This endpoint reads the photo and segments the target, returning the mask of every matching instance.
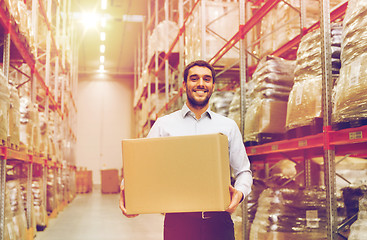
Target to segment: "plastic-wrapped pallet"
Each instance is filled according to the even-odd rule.
[[[359,199],[359,206],[358,219],[351,225],[350,230],[350,235],[348,236],[348,240],[360,240],[364,239],[367,235],[367,194],[365,193],[363,197]]]
[[[205,18],[203,22],[202,8],[202,4],[200,4],[194,9],[193,13],[189,18],[185,30],[185,42],[187,43],[185,49],[185,56],[189,57],[185,61],[188,63],[194,60],[203,59],[208,60],[221,49],[226,42],[237,33],[239,28],[238,21],[238,2],[208,0],[204,2]],[[232,47],[218,62],[219,65],[227,65],[228,63],[232,63],[233,59],[238,59],[238,52]],[[202,29],[207,29],[204,37],[202,37]],[[205,23],[205,27],[201,25]],[[205,43],[201,42],[205,39]]]
[[[153,54],[154,56],[155,51],[161,52],[165,52],[166,50],[170,48],[172,43],[178,34],[179,28],[175,22],[165,20],[161,22],[160,22],[149,37],[148,46],[148,59],[152,58]],[[172,52],[177,52],[178,50],[178,46],[176,43],[176,45]],[[168,44],[168,46],[166,49],[166,44]],[[165,42],[168,41],[167,43]]]
[[[48,169],[47,180],[47,210],[48,214],[51,214],[57,206],[56,197],[56,191],[57,187],[55,185],[55,178],[54,174],[53,169]]]
[[[249,91],[250,101],[247,101],[248,106],[245,117],[245,125],[244,142],[263,142],[259,137],[259,133],[269,134],[266,141],[279,140],[280,136],[276,136],[272,134],[282,134],[285,130],[285,122],[287,107],[287,102],[289,94],[292,88],[294,78],[293,74],[296,62],[272,56],[267,56],[260,61],[251,81],[254,83],[253,87]]]
[[[220,92],[214,92],[210,100],[210,106],[211,110],[215,112],[224,116],[228,116],[229,112],[229,108],[233,98],[234,94],[234,92],[228,91],[224,91]]]
[[[43,188],[43,183],[41,178],[34,178],[32,182],[33,205],[34,206],[35,216],[35,221],[37,229],[38,230],[43,230],[47,225],[47,214],[46,210],[44,206]]]
[[[24,204],[22,199],[19,180],[12,180],[6,182],[7,187],[9,191],[9,197],[11,208],[12,214],[12,218],[14,225],[15,232],[16,238],[18,240],[26,240],[27,238],[26,233],[27,235],[27,224],[26,217],[24,209]]]
[[[33,151],[33,138],[34,112],[33,105],[31,102],[30,98],[26,96],[22,96],[20,99],[20,150],[27,151]]]
[[[277,4],[263,19],[261,23],[261,35],[263,36],[260,42],[260,57],[264,57],[265,55],[270,54],[279,48],[286,43],[291,39],[300,34],[300,0],[291,0],[286,3],[282,1]],[[305,27],[310,27],[311,25],[319,20],[320,10],[319,6],[320,0],[302,0],[306,9]],[[344,1],[345,0],[330,0],[330,7],[332,8]]]
[[[342,123],[362,120],[367,118],[367,95],[366,91],[367,85],[367,54],[365,50],[367,47],[367,2],[363,0],[351,0],[349,2],[343,24],[343,36],[341,60],[342,62],[342,67],[340,71],[340,76],[334,89],[335,99],[334,97],[333,116],[333,123]]]
[[[4,235],[5,239],[10,240],[17,240],[17,237],[16,228],[13,221],[12,216],[13,218],[13,213],[11,207],[9,193],[8,187],[6,185],[5,192],[5,198],[4,211],[5,215],[4,222]]]
[[[262,192],[258,200],[258,206],[254,221],[251,227],[250,236],[250,240],[263,239],[282,239],[280,240],[296,239],[313,240],[326,239],[326,234],[325,229],[327,225],[326,218],[326,206],[325,208],[326,195],[325,190],[316,188],[312,189],[282,188],[268,188]]]
[[[7,142],[8,133],[9,125],[9,121],[8,117],[10,104],[10,95],[9,91],[8,84],[4,75],[0,71],[0,145],[5,145]]]
[[[22,178],[20,179],[19,179],[21,195],[24,206],[24,210],[26,215],[30,214],[31,218],[31,223],[32,225],[31,228],[36,229],[35,209],[32,203],[31,208],[29,210],[27,207],[27,178]],[[33,203],[34,202],[33,195],[31,197],[31,202]]]
[[[235,92],[231,104],[230,102],[228,117],[234,120],[237,124],[240,129],[241,120],[240,111],[240,88],[237,88]]]
[[[37,153],[41,152],[40,151],[40,143],[41,139],[40,126],[40,118],[38,110],[38,106],[36,103],[34,107],[33,130],[33,151]]]
[[[44,112],[40,112],[39,115],[39,120],[40,138],[40,142],[39,153],[44,156],[47,156],[47,151],[46,149],[48,145],[49,138],[47,132],[48,134],[48,122],[45,118],[45,116]]]
[[[295,75],[295,82],[289,97],[287,112],[286,126],[287,130],[308,125],[311,125],[315,118],[322,118],[322,82],[321,51],[320,30],[316,30],[303,37],[299,46],[297,53],[296,67],[294,75]],[[338,25],[332,25],[331,38],[332,36],[332,62],[334,74],[337,74],[340,63],[339,57],[340,55],[340,43],[341,27]]]
[[[17,149],[19,148],[20,136],[20,101],[18,91],[14,86],[11,86],[10,91],[10,98],[9,119],[9,136],[8,138],[9,142],[12,146],[12,148]]]

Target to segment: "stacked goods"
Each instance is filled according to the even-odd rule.
[[[10,144],[12,148],[17,149],[19,148],[20,136],[20,101],[18,91],[14,86],[11,86],[10,93],[10,98],[9,119],[9,135],[8,139]]]
[[[215,112],[224,116],[228,116],[229,112],[229,108],[233,98],[234,94],[234,92],[227,91],[224,91],[220,92],[214,92],[210,100],[210,106],[211,110]]]
[[[47,225],[47,213],[44,204],[43,183],[41,178],[34,178],[32,182],[33,205],[34,206],[35,222],[38,231],[39,230],[43,230]]]
[[[15,229],[14,223],[12,219],[13,213],[12,214],[12,209],[10,204],[9,191],[7,186],[5,189],[5,193],[4,212],[5,215],[4,220],[4,235],[5,239],[10,240],[17,240],[16,227]]]
[[[3,74],[4,73],[0,72],[0,145],[5,145],[7,141],[9,124],[8,121],[9,121],[8,116],[9,109],[10,103],[10,95],[7,80]]]
[[[367,2],[363,0],[351,0],[349,2],[343,24],[342,47],[342,52],[341,57],[342,67],[340,71],[340,76],[334,89],[335,99],[334,97],[333,116],[333,122],[337,124],[350,122],[350,127],[354,127],[353,122],[358,122],[367,118],[367,95],[366,91],[367,85],[367,55],[366,51],[367,45]]]
[[[277,4],[263,19],[261,23],[261,36],[263,36],[260,41],[260,56],[261,58],[269,54],[270,54],[295,37],[300,34],[300,0],[291,0],[286,3],[282,1]],[[310,27],[311,25],[319,20],[320,11],[319,4],[320,0],[303,0],[305,8],[306,8],[305,27]],[[330,0],[330,7],[332,8],[342,2],[345,2],[342,0]]]
[[[188,19],[188,23],[185,28],[185,39],[186,45],[185,49],[186,63],[200,59],[208,60],[218,52],[224,45],[228,41],[238,32],[239,27],[238,22],[239,17],[238,6],[238,2],[220,1],[216,1],[210,0],[198,5]],[[231,48],[218,62],[219,65],[227,65],[228,62],[232,63],[233,59],[238,59],[239,54],[235,48]],[[204,37],[203,33],[202,29],[206,29]]]
[[[171,45],[176,37],[177,37],[179,29],[176,23],[171,21],[165,20],[161,22],[160,22],[149,37],[148,44],[148,48],[147,52],[149,61],[153,56],[156,50],[158,52],[164,52],[171,47]],[[172,52],[178,52],[178,46],[176,43],[176,45]]]
[[[32,225],[28,227],[33,227],[31,228],[36,229],[35,212],[33,204],[34,200],[33,195],[31,196],[31,200],[30,200],[32,204],[30,209],[28,209],[27,202],[27,189],[28,191],[27,184],[27,178],[23,178],[19,179],[20,188],[22,200],[24,205],[24,209],[26,216],[31,216],[31,223]]]
[[[26,96],[22,96],[20,99],[20,150],[28,151],[32,152],[33,150],[33,145],[34,115],[33,105],[31,102],[30,98]]]
[[[247,142],[260,142],[259,135],[260,133],[271,134],[282,134],[285,130],[285,121],[288,97],[293,84],[293,74],[295,66],[295,62],[272,56],[267,56],[260,61],[251,81],[254,83],[253,88],[248,90],[249,91],[250,99],[246,113],[245,120],[245,127],[244,140]]]
[[[14,226],[14,233],[16,237],[15,239],[20,240],[18,239],[25,240],[27,239],[26,233],[27,229],[27,225],[26,216],[24,209],[24,204],[21,195],[20,185],[18,180],[12,180],[6,182],[6,185],[9,191],[9,197],[11,209],[11,213],[12,219]]]
[[[261,239],[295,239],[312,240],[325,239],[327,222],[326,217],[326,209],[325,205],[326,201],[326,195],[325,190],[316,188],[312,189],[278,188],[268,188],[261,193],[258,202],[258,206],[254,221],[251,227],[250,236],[250,240]]]
[[[40,125],[40,118],[38,110],[38,107],[35,103],[34,110],[34,116],[33,133],[33,150],[35,153],[39,153],[40,151],[41,132]]]
[[[316,30],[303,37],[299,46],[297,53],[296,69],[294,74],[295,78],[295,82],[289,97],[286,122],[286,128],[289,130],[304,126],[312,125],[315,119],[322,117],[322,82],[321,53],[320,30]],[[337,74],[340,63],[338,59],[340,52],[340,32],[341,28],[337,25],[332,25],[331,36],[332,43],[333,69],[334,74]]]
[[[240,111],[240,88],[237,88],[235,92],[231,104],[230,102],[228,117],[234,120],[237,124],[240,129],[241,120]]]
[[[56,197],[56,185],[55,187],[56,182],[54,178],[54,172],[53,174],[54,169],[48,169],[47,178],[47,213],[50,214],[55,210],[57,206]]]
[[[44,112],[40,112],[39,115],[39,128],[40,140],[39,153],[44,156],[47,156],[47,148],[49,140],[48,133],[48,122],[46,119]]]
[[[358,219],[351,225],[350,230],[350,234],[348,238],[348,240],[360,240],[364,239],[367,235],[367,194],[365,193],[361,199],[359,201],[359,206]]]

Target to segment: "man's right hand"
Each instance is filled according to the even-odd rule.
[[[128,214],[125,207],[125,197],[124,186],[125,185],[121,184],[120,189],[120,195],[119,206],[122,212],[126,217],[131,218],[138,216],[138,214]]]

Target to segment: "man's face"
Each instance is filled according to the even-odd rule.
[[[215,85],[213,81],[211,70],[205,67],[197,66],[193,66],[195,67],[190,68],[188,73],[187,82],[183,82],[183,87],[186,92],[188,101],[191,106],[196,108],[200,108],[205,107],[208,103],[211,96],[214,90]]]

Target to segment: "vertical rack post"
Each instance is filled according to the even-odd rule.
[[[29,234],[31,234],[33,238],[33,231],[32,225],[33,227],[32,216],[31,211],[33,203],[32,198],[32,190],[33,172],[33,162],[31,162],[27,164],[27,185],[26,198],[27,196],[26,202],[27,212],[26,217]]]
[[[182,85],[182,81],[181,78],[184,68],[184,58],[185,60],[184,51],[184,36],[182,33],[179,40],[179,58],[178,73],[179,75],[177,79],[178,79],[178,89],[181,89]],[[184,21],[183,0],[179,0],[178,7],[179,21],[178,21],[180,29],[185,27],[184,25],[183,27]],[[182,99],[181,97],[180,99]]]
[[[327,222],[327,240],[337,240],[337,218],[335,188],[335,165],[334,161],[335,157],[335,151],[330,144],[329,137],[330,137],[329,132],[331,129],[331,115],[332,107],[331,100],[332,82],[331,59],[331,45],[330,22],[329,0],[322,0],[320,3],[320,12],[321,48],[322,60],[321,58],[322,74],[322,96],[323,110],[324,142],[324,168],[326,192]]]
[[[206,44],[206,2],[205,0],[201,0],[201,36],[201,59],[206,60],[207,55]]]
[[[168,66],[169,62],[167,56],[165,59],[165,96],[167,104],[169,100],[169,64]],[[167,54],[169,49],[169,37],[168,39],[169,33],[169,26],[168,24],[165,28],[166,33],[164,34],[168,37],[165,38],[165,54]],[[165,16],[165,20],[168,21],[169,19],[169,9],[168,4],[169,6],[169,1],[167,0],[165,0],[164,7]],[[156,91],[157,99],[160,98],[158,97],[159,93],[157,92]]]
[[[246,53],[247,45],[245,38],[244,37],[239,40],[240,52],[239,50],[240,64],[240,120],[241,118],[240,128],[242,136],[244,136],[245,126],[246,102],[246,85],[247,63],[247,57]],[[249,230],[248,215],[248,201],[247,196],[242,204],[242,224],[243,240],[249,239],[249,235],[248,228]],[[245,0],[239,0],[239,28],[240,26],[239,32],[242,28],[242,27],[246,22],[246,6],[247,4]]]

